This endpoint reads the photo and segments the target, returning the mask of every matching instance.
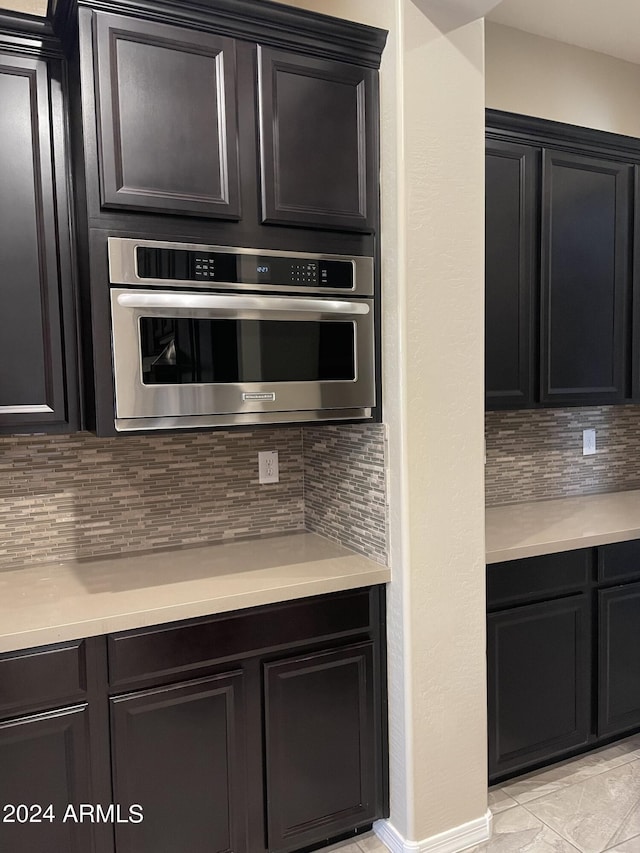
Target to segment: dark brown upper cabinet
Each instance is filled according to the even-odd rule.
[[[348,64],[258,47],[260,125],[262,222],[364,231],[373,231],[377,175],[374,114],[377,97],[375,74],[372,70]]]
[[[47,24],[29,17],[0,14],[0,137],[3,141],[0,162],[0,390],[0,433],[25,432],[59,432],[72,430],[77,422],[76,364],[73,295],[66,167],[67,163],[63,95],[64,74],[60,52]]]
[[[623,402],[627,392],[628,372],[628,348],[626,342],[631,286],[631,189],[632,165],[550,150],[543,152],[541,319],[541,402],[565,404]]]
[[[640,398],[640,294],[636,290],[640,228],[634,238],[634,207],[638,202],[637,180],[633,177],[640,161],[640,142],[626,137],[498,111],[487,111],[486,229],[486,408],[615,404]]]
[[[486,171],[485,336],[486,343],[485,386],[487,408],[493,409],[530,407],[533,403],[535,388],[535,290],[537,263],[535,239],[538,210],[538,189],[540,166],[540,151],[536,148],[515,143],[487,140],[485,167]]]
[[[115,436],[107,237],[115,235],[206,245],[376,257],[379,214],[378,72],[386,31],[264,0],[127,0],[115,4],[94,0],[50,0],[49,13],[64,46],[68,63],[76,244],[83,327],[84,426],[103,435]]]
[[[100,185],[102,206],[231,219],[240,218],[239,173],[237,143],[235,50],[234,40],[208,33],[100,12],[94,12],[94,33],[96,52],[96,94],[99,118]]]
[[[77,222],[81,257],[88,251],[89,231],[98,229],[205,244],[349,254],[374,255],[379,216],[378,68],[387,33],[370,27],[260,0],[124,0],[116,6],[95,0],[52,0],[50,7],[54,27],[61,36],[69,62],[72,100],[71,115]],[[92,323],[100,321],[91,305]]]

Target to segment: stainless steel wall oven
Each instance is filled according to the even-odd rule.
[[[115,424],[117,431],[371,418],[375,397],[373,258],[222,247],[110,237],[108,241],[113,365],[115,388]]]

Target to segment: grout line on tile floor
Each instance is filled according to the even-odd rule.
[[[639,843],[637,849],[640,850],[640,834],[635,835],[624,841],[618,841],[611,845],[605,848],[601,853],[607,853],[607,851],[615,850],[615,848],[623,845],[627,845],[631,842],[638,841]]]
[[[548,829],[557,835],[577,853],[584,853],[581,847],[578,847],[575,842],[572,841],[568,838],[557,828],[550,825],[542,818],[527,808],[527,806],[523,804],[519,804],[536,819]],[[604,851],[600,852],[604,853]]]
[[[549,784],[562,783],[561,787],[553,791],[543,791],[533,796],[528,796],[525,802],[521,802],[515,795],[506,790],[506,787],[528,777],[527,781],[534,781],[536,772],[542,775],[552,769],[553,765],[523,776],[508,781],[496,789],[515,800],[517,804],[525,806],[546,797],[567,789],[603,774],[640,760],[640,752],[636,754],[630,753],[626,756],[620,756],[621,760],[613,766],[604,766],[586,776],[570,781],[565,781],[571,774],[572,762],[577,764],[582,759],[594,753],[586,753],[573,759],[566,760],[567,774],[559,779],[552,780]],[[603,752],[610,747],[601,747]],[[615,742],[609,746],[615,746]],[[544,781],[540,784],[545,785]],[[638,748],[640,749],[640,742]]]
[[[637,810],[640,805],[640,798],[638,798],[629,808],[624,818],[614,833],[612,838],[605,848],[603,852],[614,848],[620,844],[621,844],[634,839],[625,839],[621,841],[615,838],[631,815]],[[636,839],[638,836],[634,836]]]

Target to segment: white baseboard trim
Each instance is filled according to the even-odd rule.
[[[388,820],[374,822],[373,829],[378,838],[387,846],[392,853],[459,853],[472,847],[489,841],[492,829],[492,812],[488,809],[484,816],[418,842],[406,840]]]

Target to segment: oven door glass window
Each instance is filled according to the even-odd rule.
[[[140,317],[140,337],[142,368],[142,380],[145,385],[168,385],[206,383],[255,383],[346,380],[355,382],[355,323],[351,321],[310,321],[176,318]]]

